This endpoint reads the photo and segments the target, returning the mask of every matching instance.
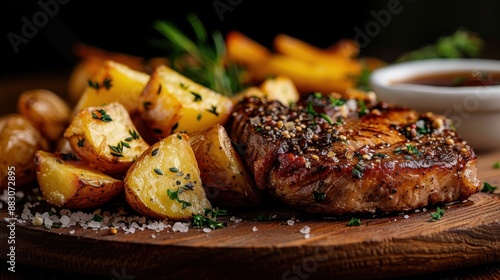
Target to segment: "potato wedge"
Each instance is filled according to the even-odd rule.
[[[123,176],[131,165],[149,146],[138,133],[126,109],[121,103],[114,102],[104,106],[89,107],[82,110],[75,116],[72,122],[66,130],[63,136],[69,141],[72,148],[77,155],[83,160],[88,162],[90,166],[113,176]]]
[[[283,34],[278,34],[274,40],[274,47],[277,53],[312,63],[325,63],[336,67],[340,67],[344,69],[359,69],[359,62],[353,57],[347,55],[352,55],[351,45],[347,44],[339,44],[337,47],[326,50],[319,48],[299,39]]]
[[[126,108],[129,113],[137,112],[139,105],[139,97],[150,77],[148,74],[134,70],[123,64],[111,60],[107,60],[102,63],[100,68],[92,79],[89,80],[86,88],[73,110],[73,116],[82,109],[92,106],[99,106],[113,102],[119,102]]]
[[[97,170],[91,168],[81,161],[77,160],[70,154],[58,154],[42,151],[37,151],[35,155],[36,176],[43,198],[49,203],[55,206],[79,209],[84,209],[98,207],[103,205],[123,192],[123,181],[111,177]]]
[[[48,150],[49,146],[46,140],[27,118],[19,114],[13,113],[0,118],[0,190],[9,186],[19,188],[30,184],[36,182],[36,176],[35,167],[33,159],[37,150]],[[9,171],[14,171],[15,175],[15,180],[8,181],[13,176],[8,176]]]
[[[191,132],[208,127],[217,123],[222,124],[226,122],[232,110],[233,106],[231,99],[201,85],[196,83],[165,65],[156,68],[151,77],[141,97],[141,105],[139,108],[141,115],[153,132],[160,137],[165,137],[174,132]]]
[[[58,95],[51,91],[43,89],[35,89],[22,92],[18,99],[18,113],[24,116],[33,123],[45,138],[52,142],[57,141],[62,135],[69,123],[71,115],[71,110],[68,104]]]
[[[293,57],[282,55],[272,55],[269,59],[261,68],[250,70],[254,72],[254,76],[257,80],[264,81],[267,77],[275,75],[284,75],[291,78],[300,93],[308,93],[317,91],[326,93],[329,92],[344,92],[346,89],[355,87],[353,76],[359,75],[361,64],[358,69],[347,69],[342,67],[338,67],[327,63],[312,63]]]
[[[268,59],[272,52],[264,46],[253,40],[240,32],[232,30],[227,33],[226,40],[226,46],[228,57],[233,60],[247,67],[258,67]]]
[[[257,188],[253,178],[246,169],[239,155],[233,146],[229,137],[224,127],[218,124],[190,134],[190,143],[192,147],[200,170],[201,178],[207,196],[211,203],[219,207],[253,207],[261,205],[261,193]]]
[[[144,215],[160,219],[167,218],[171,220],[187,220],[194,214],[203,214],[205,209],[213,208],[203,189],[197,162],[189,141],[189,137],[185,134],[172,134],[153,145],[134,162],[128,171],[124,181],[126,199],[130,206],[138,212]]]

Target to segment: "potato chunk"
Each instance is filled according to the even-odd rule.
[[[254,207],[261,205],[261,196],[260,192],[257,188],[253,179],[246,169],[239,155],[234,148],[228,135],[223,126],[217,124],[208,128],[190,134],[190,143],[194,152],[200,169],[201,177],[207,196],[213,205],[220,207]]]
[[[231,112],[233,105],[231,99],[223,95],[201,85],[196,83],[165,65],[157,66],[151,77],[141,96],[141,105],[139,108],[141,115],[153,132],[161,137],[167,136],[174,132],[184,132],[188,133],[211,126],[218,123],[222,124],[226,122]]]
[[[43,197],[48,203],[60,207],[62,206],[70,208],[81,209],[97,207],[102,205],[118,195],[123,191],[123,181],[111,177],[99,171],[86,166],[84,162],[77,160],[70,154],[57,154],[41,151],[37,151],[35,155],[36,174],[38,183]]]
[[[124,105],[128,112],[132,114],[138,110],[139,102],[139,97],[150,77],[148,74],[134,70],[123,64],[110,60],[105,60],[93,78],[88,81],[88,85],[79,100],[74,109],[73,114],[77,113],[84,108],[92,106],[99,106],[113,102],[118,102]]]
[[[46,140],[27,118],[21,115],[14,113],[0,118],[0,189],[5,188],[9,186],[18,188],[32,183],[36,181],[35,167],[33,159],[37,150],[48,150],[49,146]],[[15,172],[15,180],[10,181],[7,179],[14,177],[9,175],[9,171]]]
[[[63,99],[53,92],[45,89],[35,89],[22,92],[18,100],[18,112],[24,116],[32,122],[46,139],[55,142],[60,138],[69,123],[71,114],[71,110],[68,104]]]
[[[151,146],[129,169],[125,178],[125,193],[127,201],[131,207],[141,214],[157,218],[167,218],[171,220],[183,220],[188,219],[194,214],[203,214],[205,209],[211,209],[212,207],[203,189],[197,162],[189,142],[189,137],[184,134],[172,134]]]
[[[75,116],[72,122],[63,135],[69,142],[74,152],[83,160],[88,162],[90,166],[111,175],[123,176],[131,164],[150,146],[142,138],[137,131],[125,107],[120,103],[115,102],[104,106],[94,107],[89,107],[82,110]]]

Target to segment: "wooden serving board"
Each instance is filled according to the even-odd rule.
[[[156,233],[151,230],[137,231],[133,234],[126,234],[120,229],[116,235],[111,235],[105,230],[84,229],[79,226],[49,230],[26,223],[16,225],[16,259],[18,263],[72,272],[105,276],[109,279],[121,275],[126,279],[230,279],[237,274],[237,279],[350,279],[368,279],[414,275],[471,267],[500,261],[500,194],[477,193],[465,202],[444,206],[446,213],[440,221],[429,222],[431,212],[435,210],[432,206],[427,211],[400,213],[389,216],[361,217],[362,226],[347,226],[348,217],[308,217],[285,208],[228,213],[243,219],[239,224],[223,217],[228,223],[228,227],[206,233],[199,229],[190,229],[186,233],[167,231]],[[493,163],[500,160],[500,151],[479,156],[478,169],[481,181],[500,186],[500,169],[493,169]],[[6,257],[7,232],[6,211],[2,209],[0,226],[2,230],[0,235],[1,257]],[[257,221],[259,215],[276,215],[274,219],[267,221]],[[305,226],[310,226],[310,236],[307,240],[300,231]],[[288,226],[287,220],[296,217],[300,222]]]

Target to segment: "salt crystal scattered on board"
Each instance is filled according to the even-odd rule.
[[[188,232],[189,228],[188,224],[187,224],[180,222],[175,222],[172,228],[172,229],[175,233],[176,231],[183,232]]]
[[[205,228],[204,227],[203,232],[208,233],[209,233],[213,230],[210,228]]]
[[[295,223],[295,221],[290,219],[290,220],[287,221],[287,224],[291,226],[293,226]]]
[[[310,227],[308,226],[304,226],[300,231],[300,233],[305,234],[309,234],[310,232]]]
[[[255,225],[252,229],[253,233],[254,232],[258,231],[257,227]]]

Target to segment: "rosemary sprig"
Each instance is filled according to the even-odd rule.
[[[166,42],[158,41],[153,42],[158,47],[166,48],[169,52],[170,66],[177,71],[196,82],[224,95],[231,96],[245,88],[243,81],[243,68],[237,65],[233,62],[227,60],[225,42],[223,37],[220,31],[213,31],[209,39],[207,31],[199,18],[194,14],[188,14],[187,19],[194,32],[194,39],[190,39],[185,33],[172,23],[165,20],[158,20],[153,23],[153,27],[166,38]]]

